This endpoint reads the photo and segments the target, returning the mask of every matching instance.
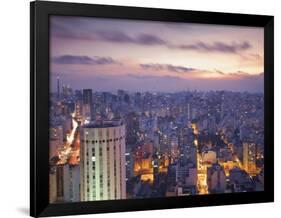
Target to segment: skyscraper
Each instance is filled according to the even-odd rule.
[[[57,166],[55,171],[50,174],[49,173],[49,178],[50,186],[49,193],[50,202],[79,202],[80,200],[80,189],[79,191],[80,183],[80,169],[79,165],[74,165],[64,164],[66,165],[61,165]]]
[[[92,105],[92,89],[83,89],[83,104],[87,104]]]
[[[57,97],[59,100],[60,96],[60,79],[61,78],[57,77]]]
[[[257,144],[253,143],[244,142],[243,145],[243,164],[244,170],[250,174],[255,175],[256,173],[256,145]]]
[[[125,126],[119,121],[110,121],[97,124],[90,124],[81,128],[80,168],[81,166],[80,183],[81,181],[80,198],[81,201],[103,200],[116,199],[126,199],[126,183],[125,154]]]
[[[83,89],[83,105],[82,110],[84,115],[91,118],[93,112],[93,108],[91,107],[93,107],[92,96],[92,89]]]
[[[79,191],[80,185],[80,166],[78,165],[71,165],[68,164],[64,165],[64,201],[67,202],[79,202],[80,200],[80,189]]]
[[[50,128],[49,143],[49,157],[50,159],[58,155],[58,150],[63,144],[63,127],[59,125],[58,126],[54,126]]]
[[[226,188],[226,176],[224,170],[220,165],[216,163],[215,165],[214,163],[211,167],[207,168],[207,180],[208,188],[209,192],[214,193],[224,193]]]

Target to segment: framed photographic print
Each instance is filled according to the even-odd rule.
[[[30,216],[49,216],[174,208],[267,202],[274,201],[273,110],[273,17],[269,16],[130,7],[36,1],[31,3],[31,93],[31,137]]]

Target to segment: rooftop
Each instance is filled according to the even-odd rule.
[[[104,120],[102,121],[98,121],[90,122],[90,123],[83,126],[83,128],[104,128],[115,127],[123,125],[123,122],[120,120]]]

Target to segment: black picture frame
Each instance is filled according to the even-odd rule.
[[[114,6],[56,2],[34,1],[30,5],[30,115],[30,215],[35,217],[98,213],[162,209],[222,205],[254,203],[269,202],[274,202],[274,90],[274,16],[269,16],[195,11],[132,7]],[[198,195],[190,196],[153,199],[119,200],[115,200],[88,202],[49,204],[48,191],[49,190],[48,183],[49,159],[48,154],[49,130],[49,15],[61,15],[128,19],[196,23],[264,27],[264,77],[265,111],[264,123],[265,123],[264,135],[265,147],[265,183],[264,191],[258,192],[233,193],[227,194]]]

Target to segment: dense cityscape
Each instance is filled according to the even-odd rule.
[[[235,92],[227,91],[186,91],[170,93],[158,92],[129,92],[121,89],[114,92],[100,92],[90,89],[74,90],[68,85],[61,85],[60,78],[57,78],[57,91],[51,94],[50,121],[50,203],[119,199],[150,198],[240,192],[262,191],[264,179],[264,119],[264,93]]]
[[[167,22],[70,16],[52,16],[50,18],[50,79],[49,122],[50,126],[49,149],[49,203],[110,200],[159,198],[194,195],[208,195],[241,192],[256,192],[264,190],[264,145],[264,131],[264,29],[260,27]]]

